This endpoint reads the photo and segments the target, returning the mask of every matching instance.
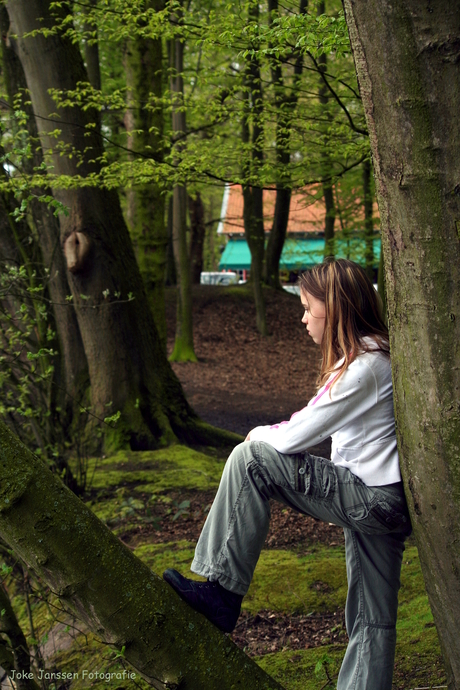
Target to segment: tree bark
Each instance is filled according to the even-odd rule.
[[[67,257],[67,275],[88,362],[91,387],[92,412],[101,419],[120,410],[121,418],[115,429],[104,426],[106,449],[128,444],[134,449],[151,448],[176,440],[209,442],[221,438],[221,433],[200,422],[187,403],[179,382],[168,363],[147,301],[142,281],[116,193],[101,188],[55,189],[55,196],[69,208],[69,216],[61,218],[61,242]],[[43,147],[57,174],[83,177],[100,170],[97,161],[102,152],[101,141],[94,126],[96,114],[76,107],[59,107],[50,99],[49,88],[74,89],[78,81],[87,81],[82,59],[77,46],[58,32],[46,37],[39,33],[30,36],[30,31],[54,25],[47,0],[13,0],[6,5],[18,39],[19,53],[26,77]],[[57,126],[60,130],[58,142],[53,133]]]
[[[371,185],[371,163],[368,159],[363,162],[363,177],[364,217],[365,258],[365,270],[369,279],[373,281],[374,273],[373,268],[374,260],[373,237],[373,201]]]
[[[59,597],[63,605],[69,609],[104,641],[119,650],[123,648],[126,661],[154,687],[163,690],[203,690],[245,688],[253,690],[282,690],[280,686],[240,650],[230,639],[183,602],[167,584],[143,563],[77,498],[0,422],[0,534],[20,558],[27,563]]]
[[[459,402],[460,376],[460,118],[460,83],[459,74],[460,14],[458,1],[450,4],[437,0],[422,4],[416,0],[343,0],[371,142],[381,222],[394,383],[395,405],[402,471],[427,590],[444,655],[449,688],[460,688],[460,499]]]

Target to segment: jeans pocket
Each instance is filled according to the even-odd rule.
[[[373,505],[370,512],[375,519],[384,527],[389,531],[393,531],[400,527],[408,526],[409,518],[402,512],[393,508],[388,502],[380,500]]]
[[[367,519],[370,513],[370,507],[365,504],[361,504],[348,508],[347,512],[347,516],[350,521],[354,522],[359,523]]]

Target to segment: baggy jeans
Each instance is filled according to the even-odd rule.
[[[200,536],[191,567],[192,571],[213,581],[217,581],[228,590],[244,595],[248,589],[269,528],[270,512],[270,499],[277,500],[304,514],[344,527],[348,591],[345,614],[349,642],[338,678],[337,690],[391,690],[396,639],[396,624],[400,573],[405,539],[412,532],[402,483],[370,488],[347,469],[334,465],[331,461],[305,453],[287,455],[278,453],[270,444],[253,441],[243,443],[236,447],[227,461],[217,494]]]

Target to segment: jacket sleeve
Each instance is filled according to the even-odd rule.
[[[319,443],[360,416],[378,401],[378,388],[374,373],[371,368],[358,357],[352,363],[334,385],[313,403],[315,398],[305,407],[291,416],[290,420],[271,426],[260,426],[250,431],[250,440],[262,441],[271,445],[280,453],[290,454],[303,451]]]

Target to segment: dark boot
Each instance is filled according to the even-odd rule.
[[[184,577],[177,571],[173,569],[168,569],[163,574],[163,578],[178,594],[184,600],[193,608],[204,615],[217,627],[224,632],[232,632],[239,617],[243,596],[232,592],[224,588],[217,582],[197,582]]]

